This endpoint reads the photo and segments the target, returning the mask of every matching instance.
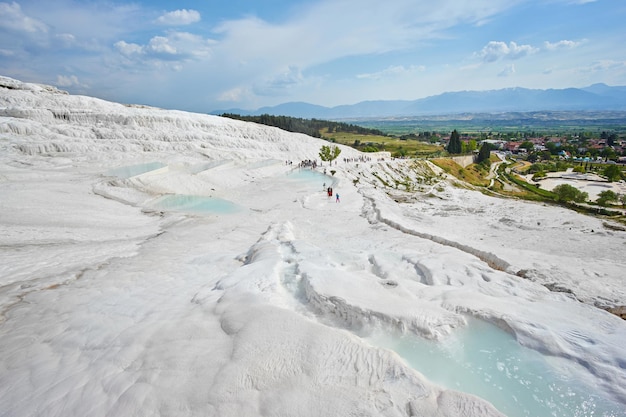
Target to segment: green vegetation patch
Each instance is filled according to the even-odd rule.
[[[326,129],[322,129],[320,133],[322,138],[338,143],[349,146],[364,152],[371,152],[386,151],[391,153],[395,157],[428,157],[443,154],[443,149],[441,146],[415,140],[397,138],[389,136],[340,131],[338,132],[330,132]]]
[[[385,135],[382,131],[375,129],[339,122],[315,119],[308,119],[285,116],[277,116],[266,114],[255,116],[245,116],[229,113],[225,113],[220,116],[233,119],[247,121],[275,127],[291,132],[301,133],[320,138],[322,129],[328,132],[349,132],[367,135]]]
[[[489,169],[480,164],[472,164],[464,168],[459,165],[453,160],[450,158],[438,158],[432,160],[433,163],[442,169],[447,173],[474,186],[485,187],[489,185],[490,181],[487,177],[489,173]]]

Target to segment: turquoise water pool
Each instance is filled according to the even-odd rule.
[[[106,175],[113,176],[124,179],[130,178],[134,176],[159,169],[168,166],[160,162],[152,162],[148,163],[122,167],[117,168],[107,171]]]
[[[316,184],[319,183],[321,189],[324,183],[327,187],[331,185],[335,182],[334,178],[319,171],[314,170],[309,168],[297,168],[287,174],[287,177],[291,179],[304,182],[308,182]]]
[[[242,210],[242,207],[230,201],[218,198],[205,196],[185,195],[166,195],[150,203],[153,208],[163,210],[196,213],[230,214]]]
[[[449,337],[442,341],[427,340],[414,335],[391,336],[379,334],[368,339],[371,343],[395,351],[411,366],[431,381],[447,388],[473,394],[487,400],[508,417],[626,417],[626,407],[595,386],[590,380],[585,370],[562,359],[546,357],[535,351],[522,346],[510,335],[497,327],[483,321],[470,319],[468,327],[457,330]]]

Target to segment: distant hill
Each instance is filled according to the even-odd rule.
[[[211,114],[230,113],[244,115],[258,115],[265,114],[307,118],[315,118],[332,120],[362,118],[370,118],[468,113],[487,113],[549,111],[626,111],[626,86],[609,86],[605,84],[595,84],[584,88],[551,89],[543,90],[539,89],[511,88],[498,90],[449,92],[416,100],[390,100],[366,101],[351,105],[342,105],[330,108],[301,102],[284,103],[273,107],[265,107],[252,111],[237,109],[215,111]]]

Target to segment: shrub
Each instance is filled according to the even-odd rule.
[[[618,195],[614,192],[610,190],[606,190],[599,193],[598,198],[596,201],[600,206],[606,206],[611,202],[617,202],[618,200]]]
[[[572,201],[581,203],[587,201],[589,195],[585,192],[582,192],[576,188],[568,184],[561,184],[554,188],[552,192],[556,194],[557,201],[564,202],[568,202]]]
[[[621,178],[621,168],[617,165],[610,165],[603,169],[603,175],[610,181],[619,181]]]

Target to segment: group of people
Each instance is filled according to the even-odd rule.
[[[343,163],[360,162],[371,162],[373,158],[366,156],[361,156],[357,158],[354,157],[350,158],[343,158]],[[299,167],[309,167],[316,168],[318,164],[316,160],[304,160],[299,163]],[[293,161],[289,160],[285,160],[286,165],[293,165]],[[385,161],[385,158],[378,158],[377,161]],[[330,166],[332,166],[332,161],[330,161]],[[335,165],[338,163],[335,161]]]
[[[333,191],[332,187],[329,187],[326,189],[328,197],[332,197],[333,195]],[[340,198],[338,193],[335,193],[336,198],[336,202],[338,203],[340,202]],[[325,187],[325,182],[324,185]]]
[[[297,165],[301,168],[308,167],[316,168],[317,166],[317,161],[315,160],[303,160]],[[293,165],[293,161],[289,160],[285,160],[285,164],[288,166],[289,166]]]
[[[356,162],[368,162],[372,160],[372,158],[368,156],[361,156],[358,158],[353,158],[355,157],[349,158],[343,158],[343,160],[345,163]]]
[[[315,169],[317,166],[317,161],[315,160],[305,160],[300,163],[300,167],[311,167]]]

